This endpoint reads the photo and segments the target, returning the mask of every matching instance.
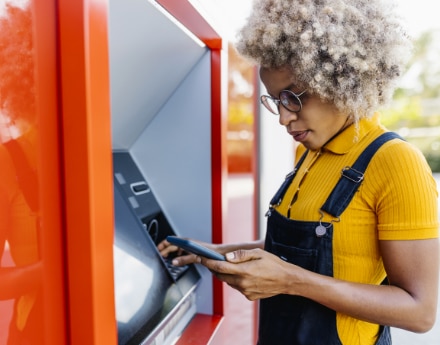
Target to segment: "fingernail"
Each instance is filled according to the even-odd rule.
[[[175,259],[172,260],[172,265],[177,266],[179,264],[179,260]]]
[[[235,253],[233,252],[229,252],[231,253],[228,253],[225,255],[228,260],[233,260],[235,257]]]

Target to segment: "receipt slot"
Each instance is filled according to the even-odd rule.
[[[214,73],[221,51],[217,45],[215,51],[185,26],[195,21],[194,14],[172,15],[166,8],[172,1],[157,2],[150,0],[109,0],[109,32],[112,138],[115,222],[114,266],[115,278],[115,304],[119,344],[173,344],[180,336],[184,344],[184,331],[201,315],[222,315],[222,292],[220,282],[215,283],[209,271],[193,264],[180,268],[172,266],[170,261],[161,257],[156,246],[168,236],[173,235],[196,238],[208,242],[221,240],[221,204],[213,194],[221,186],[222,170],[217,161],[223,155],[216,151],[216,141],[220,144],[217,148],[221,151],[221,135],[216,135],[216,116],[222,115],[219,94],[219,76]]]

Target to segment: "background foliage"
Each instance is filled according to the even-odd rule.
[[[407,140],[417,146],[423,152],[433,172],[440,172],[440,30],[433,30],[421,33],[414,41],[414,51],[412,60],[409,62],[407,70],[401,81],[401,86],[396,90],[393,101],[390,106],[382,111],[382,123],[390,129],[398,132]]]

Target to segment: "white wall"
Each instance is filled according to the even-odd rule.
[[[258,127],[259,149],[259,164],[258,181],[260,192],[258,198],[258,230],[261,238],[265,236],[267,219],[264,215],[268,209],[269,203],[273,196],[281,185],[286,175],[293,170],[294,164],[294,145],[292,137],[286,131],[285,127],[279,124],[279,117],[274,115],[267,110],[264,106],[260,104],[258,118],[259,123]],[[258,97],[266,92],[264,85],[260,82],[260,90],[256,90]]]

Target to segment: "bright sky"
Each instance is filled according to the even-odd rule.
[[[423,31],[434,29],[440,29],[440,22],[439,18],[440,8],[440,2],[433,0],[398,0],[398,8],[400,9],[401,15],[405,18],[407,27],[411,34],[416,35]]]
[[[208,14],[215,13],[212,17],[220,26],[229,40],[233,41],[237,30],[242,26],[250,10],[252,1],[253,0],[189,0],[192,2],[200,5],[205,8]],[[398,7],[400,14],[405,20],[405,24],[410,34],[416,36],[421,32],[426,30],[435,28],[440,29],[440,21],[439,17],[440,9],[440,2],[436,0],[394,0]],[[210,9],[211,6],[216,6],[215,10]]]

